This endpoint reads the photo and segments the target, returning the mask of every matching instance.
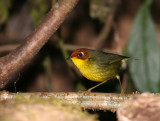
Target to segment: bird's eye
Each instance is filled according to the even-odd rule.
[[[78,55],[79,58],[80,56],[80,58],[84,56],[84,52],[80,52]]]

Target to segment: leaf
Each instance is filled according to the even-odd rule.
[[[134,84],[138,90],[142,92],[146,91],[155,92],[159,92],[160,90],[160,81],[159,77],[160,71],[160,61],[159,54],[160,56],[157,34],[151,15],[149,8],[149,6],[151,2],[148,0],[141,6],[141,7],[136,17],[130,34],[128,46],[128,52],[131,57],[139,59],[140,60],[131,60],[129,64],[129,70]]]

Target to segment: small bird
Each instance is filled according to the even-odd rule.
[[[80,71],[83,76],[92,81],[101,82],[95,86],[87,90],[90,91],[95,88],[111,79],[117,78],[119,80],[120,86],[121,86],[121,85],[120,78],[118,74],[118,72],[120,68],[122,63],[126,61],[129,57],[124,56],[116,54],[108,53],[96,50],[89,49],[83,48],[81,48],[74,51],[69,58],[69,59],[73,60],[72,61],[77,67]],[[121,93],[123,93],[123,91],[122,86],[121,88]]]

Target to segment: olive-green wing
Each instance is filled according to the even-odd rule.
[[[129,57],[124,56],[116,54],[101,52],[103,51],[91,50],[91,54],[93,58],[97,63],[98,65],[103,66],[107,66],[114,63],[120,62],[125,59],[128,59]]]

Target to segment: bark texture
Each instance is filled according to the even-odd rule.
[[[28,63],[29,63],[38,52],[48,40],[55,31],[56,33],[56,31],[62,23],[66,17],[72,10],[75,6],[77,4],[78,0],[59,0],[53,7],[39,25],[31,34],[27,37],[25,42],[12,52],[6,56],[0,58],[0,89],[4,88],[9,81],[11,81],[12,78]]]

